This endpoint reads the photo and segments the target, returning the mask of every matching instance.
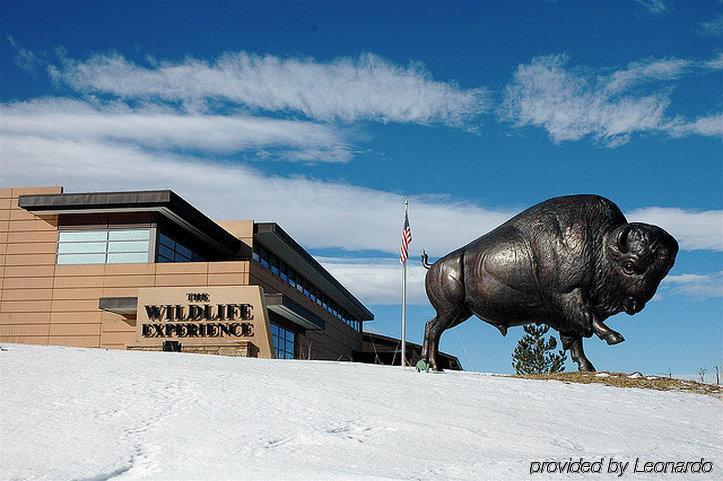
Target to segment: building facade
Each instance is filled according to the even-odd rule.
[[[176,350],[241,356],[339,360],[358,360],[363,352],[363,323],[373,319],[373,314],[276,223],[247,221],[214,222],[170,190],[154,191],[92,193],[63,193],[63,187],[1,188],[0,193],[0,341],[7,342],[138,350]]]

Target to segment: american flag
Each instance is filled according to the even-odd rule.
[[[407,212],[405,209],[405,217],[403,229],[401,237],[400,262],[405,263],[408,258],[408,247],[412,240],[412,236]]]

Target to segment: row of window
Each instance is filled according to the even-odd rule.
[[[129,229],[114,229],[75,230],[60,231],[58,237],[57,264],[148,263],[151,249],[151,229],[147,228]],[[187,262],[204,261],[203,257],[165,234],[159,232],[156,247],[156,262]]]
[[[295,333],[292,331],[284,328],[272,322],[270,324],[272,332],[272,340],[276,359],[295,359]]]
[[[195,252],[163,233],[159,233],[156,255],[156,262],[162,263],[173,262],[195,262],[204,261],[205,259]]]
[[[71,231],[60,231],[58,238],[57,264],[125,263],[149,263],[150,229],[114,229]]]
[[[257,244],[255,244],[253,250],[252,259],[263,267],[269,270],[283,281],[295,288],[302,294],[335,317],[348,325],[360,333],[362,328],[361,322],[353,319],[348,313],[334,302],[325,294],[275,255]]]

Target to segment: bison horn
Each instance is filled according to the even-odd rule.
[[[614,253],[618,255],[625,254],[628,250],[627,244],[628,238],[629,233],[632,227],[630,223],[626,223],[616,228],[613,232],[613,237],[610,241],[609,246]]]

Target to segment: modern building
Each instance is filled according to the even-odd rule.
[[[0,341],[8,342],[138,350],[172,350],[242,356],[336,360],[366,360],[363,326],[374,315],[276,223],[247,220],[215,222],[170,190],[90,193],[64,193],[62,187],[0,188]]]

